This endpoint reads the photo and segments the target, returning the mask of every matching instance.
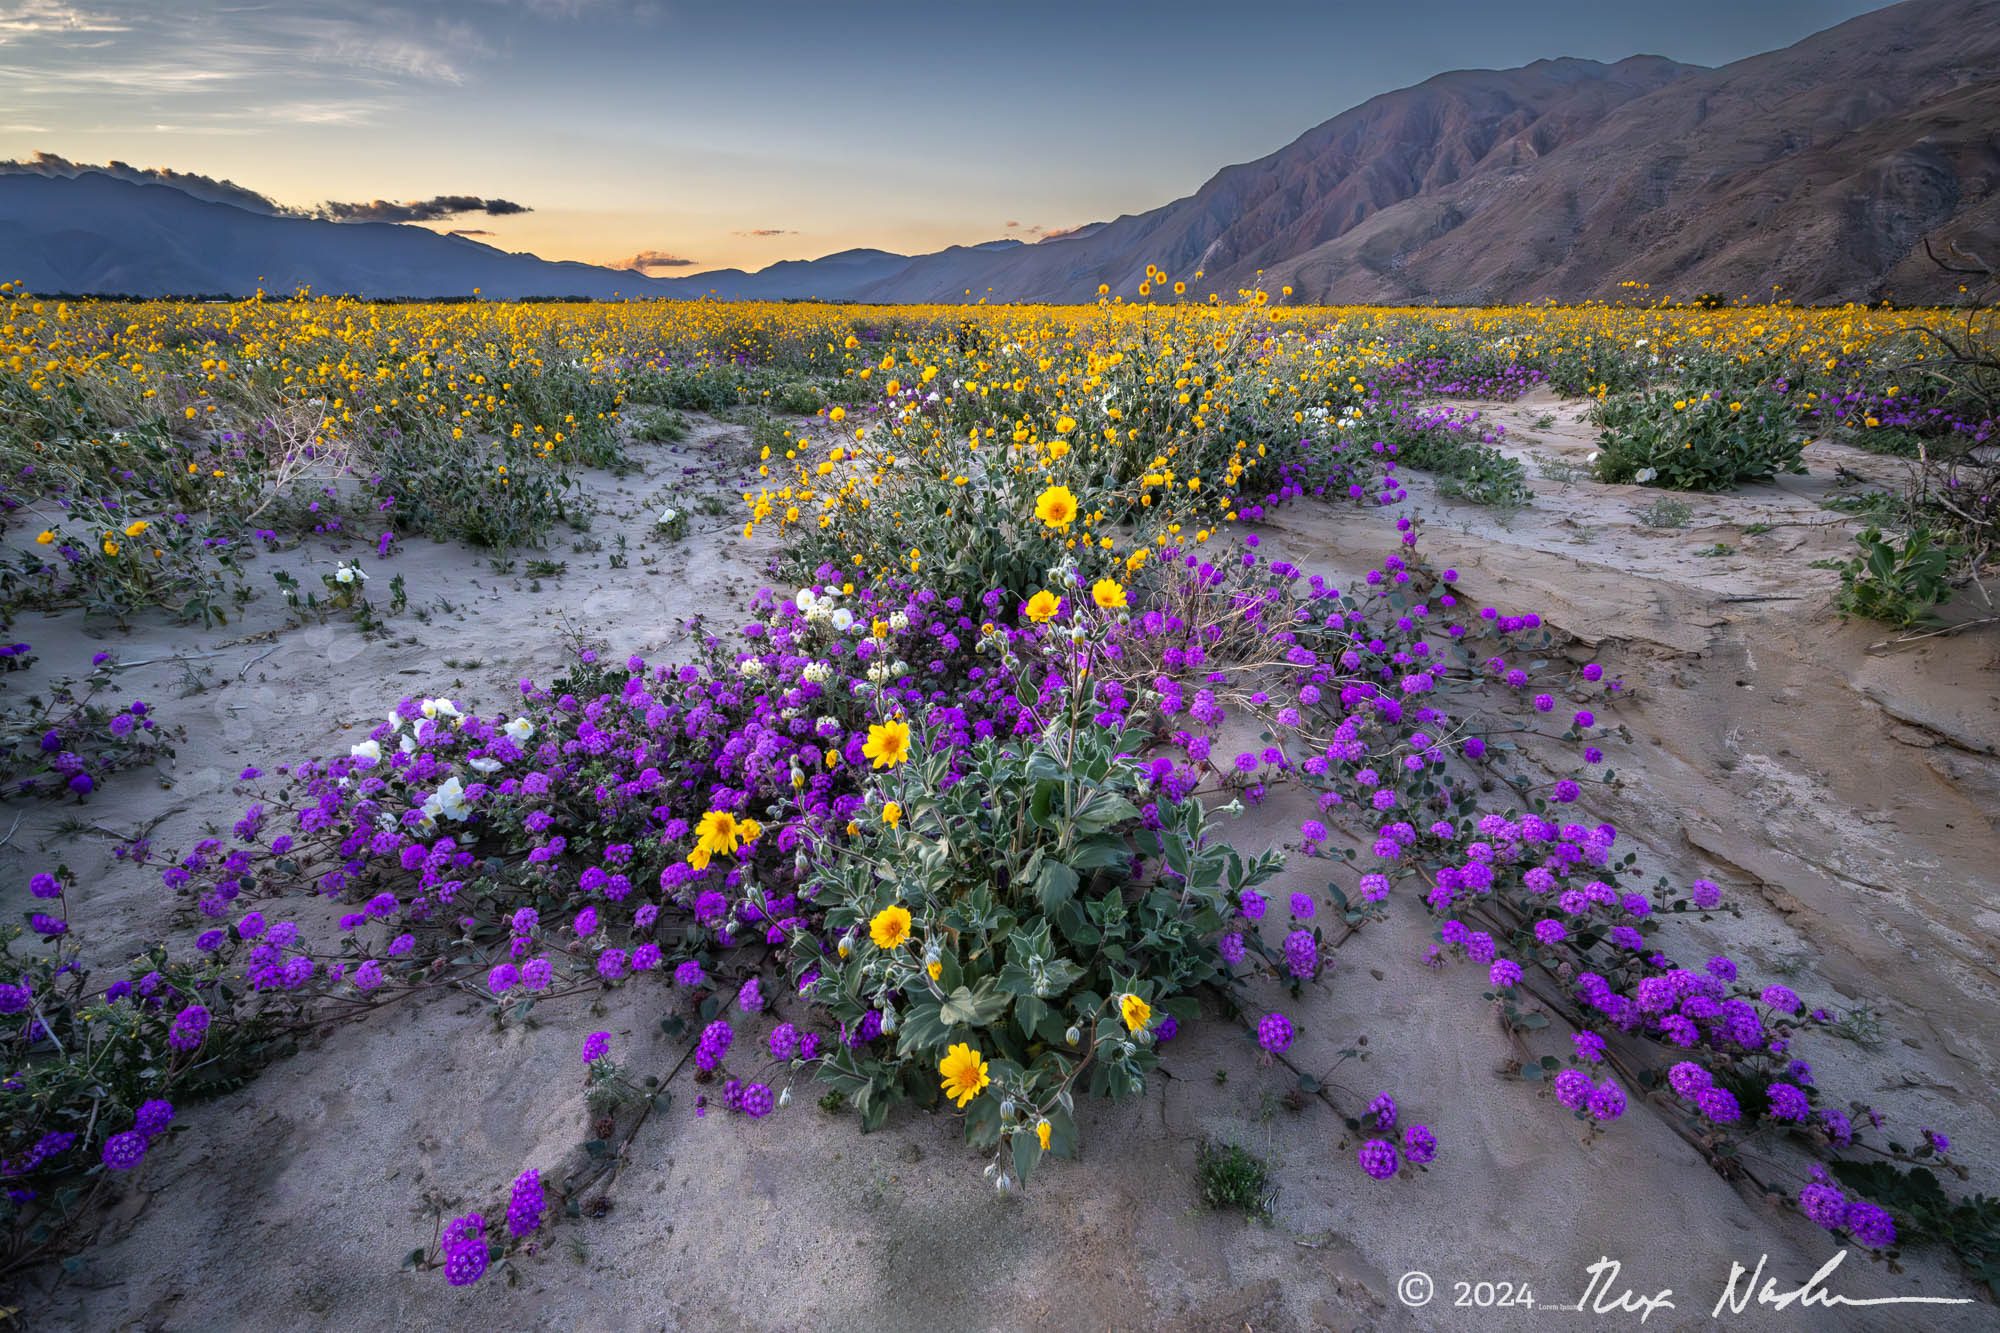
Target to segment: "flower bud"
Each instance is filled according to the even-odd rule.
[[[1081,1033],[1079,1027],[1072,1024],[1065,1032],[1065,1039],[1068,1044],[1073,1046],[1079,1044],[1081,1040]]]

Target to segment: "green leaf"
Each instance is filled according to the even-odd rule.
[[[1050,860],[1043,863],[1035,884],[1035,891],[1044,913],[1056,913],[1073,898],[1078,888],[1079,880],[1075,869],[1059,861]]]

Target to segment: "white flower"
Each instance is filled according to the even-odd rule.
[[[740,674],[747,679],[755,679],[760,678],[765,674],[766,666],[757,658],[748,658],[741,663],[738,669]]]
[[[398,712],[392,711],[388,716],[387,721],[392,734],[400,732],[404,722]]]
[[[470,809],[464,798],[464,789],[457,776],[446,780],[437,791],[427,798],[422,807],[424,814],[434,818],[440,815],[461,822],[469,817]]]
[[[435,720],[441,718],[458,718],[462,716],[451,700],[443,698],[421,700],[420,706],[421,714],[427,719]]]
[[[671,506],[667,506],[661,513],[658,520],[659,526],[666,526],[671,524],[678,518],[678,510]]]
[[[815,594],[808,588],[802,588],[797,593],[794,600],[795,606],[799,611],[808,613],[812,611],[816,602]]]
[[[357,567],[351,567],[343,562],[338,564],[334,577],[337,582],[346,585],[352,584],[358,580],[365,582],[370,577]]]
[[[517,744],[524,744],[535,734],[536,728],[531,721],[523,717],[515,717],[501,728],[502,732]]]
[[[825,663],[815,661],[807,664],[802,671],[803,678],[810,682],[823,684],[830,679],[833,673],[831,666]]]
[[[889,623],[892,631],[900,632],[906,629],[910,623],[908,615],[903,610],[893,611],[889,618]]]
[[[1654,480],[1658,475],[1657,469],[1649,467],[1637,471],[1634,475],[1634,480],[1642,484]]]
[[[367,768],[372,767],[379,763],[382,757],[381,744],[372,738],[350,747],[350,755],[356,762],[357,767]]]
[[[468,766],[477,772],[483,775],[494,773],[503,766],[499,760],[486,757],[476,757],[468,760]]]
[[[843,633],[847,632],[854,623],[854,616],[846,607],[838,608],[832,613],[831,622],[836,630]]]

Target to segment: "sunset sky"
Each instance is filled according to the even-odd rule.
[[[1420,5],[1117,3],[674,3],[669,0],[439,0],[435,3],[172,0],[0,0],[0,160],[49,151],[79,162],[121,161],[231,179],[289,205],[462,194],[516,201],[530,211],[505,216],[463,215],[430,225],[484,231],[489,243],[551,257],[613,264],[652,251],[661,274],[761,265],[863,245],[912,252],[1012,235],[1024,238],[1153,206],[1191,191],[1222,165],[1262,156],[1354,103],[1451,68],[1512,66],[1555,54],[1611,59],[1642,52],[1713,65],[1787,43],[1876,6],[1847,0],[1561,0],[1530,7],[1438,0]]]

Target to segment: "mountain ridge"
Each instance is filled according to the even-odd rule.
[[[910,256],[862,247],[812,259],[670,277],[516,254],[420,227],[275,216],[87,170],[69,178],[0,173],[0,263],[33,291],[151,295],[310,289],[380,297],[543,296],[811,299],[875,302],[1095,299],[1100,284],[1129,299],[1156,264],[1201,295],[1292,285],[1298,299],[1382,303],[1464,303],[1613,297],[1632,281],[1682,293],[1763,294],[1772,284],[1802,301],[1945,296],[1949,284],[1923,259],[1923,242],[2000,234],[2000,0],[1911,0],[1852,19],[1792,45],[1711,69],[1644,54],[1609,63],[1558,56],[1508,70],[1451,70],[1344,110],[1264,157],[1222,168],[1186,197],[1029,244],[1009,237]]]

